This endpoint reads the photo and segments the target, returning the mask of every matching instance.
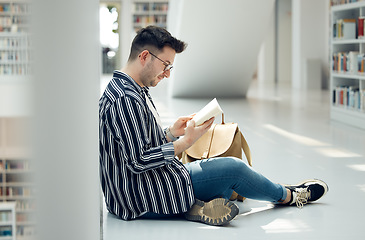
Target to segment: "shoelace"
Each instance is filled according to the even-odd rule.
[[[297,189],[295,190],[296,194],[296,198],[295,200],[297,207],[301,209],[306,203],[307,205],[308,200],[310,197],[310,191],[308,191],[308,188],[303,188],[301,189]]]

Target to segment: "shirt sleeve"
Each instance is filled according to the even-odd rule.
[[[110,107],[106,115],[106,125],[110,130],[117,148],[120,159],[124,160],[132,172],[139,173],[169,164],[174,160],[174,147],[172,142],[168,143],[159,137],[156,131],[160,131],[159,127],[155,127],[148,114],[147,114],[145,106],[141,105],[144,103],[128,97],[123,97],[116,100]],[[153,141],[156,145],[152,146]],[[152,141],[152,137],[156,138]]]

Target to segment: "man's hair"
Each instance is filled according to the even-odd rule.
[[[148,26],[148,27],[140,29],[132,42],[130,55],[128,61],[136,59],[139,53],[144,50],[155,51],[161,51],[166,46],[170,47],[175,50],[176,53],[181,53],[186,49],[187,45],[186,43],[177,39],[171,35],[168,31],[163,28],[154,26]]]

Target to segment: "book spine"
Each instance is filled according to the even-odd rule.
[[[358,38],[363,38],[364,36],[364,17],[359,17],[358,20]]]
[[[357,86],[338,86],[333,89],[332,95],[333,93],[332,100],[333,105],[343,107],[357,111],[365,112],[365,89],[359,90],[361,89]]]

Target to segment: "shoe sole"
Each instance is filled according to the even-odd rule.
[[[323,181],[319,179],[308,179],[310,180],[305,180],[300,183],[299,183],[295,185],[287,185],[283,184],[283,186],[285,186],[290,187],[303,185],[307,183],[314,182],[319,184],[324,188],[324,192],[321,197],[316,200],[316,201],[318,200],[325,195],[326,195],[326,194],[329,190],[329,188],[327,184]],[[307,202],[311,202],[313,201],[309,201]]]
[[[223,198],[218,198],[210,201],[206,203],[200,200],[197,200],[190,210],[185,214],[185,218],[191,221],[196,221],[205,223],[209,225],[220,226],[224,225],[228,223],[239,213],[239,209],[237,205]]]

